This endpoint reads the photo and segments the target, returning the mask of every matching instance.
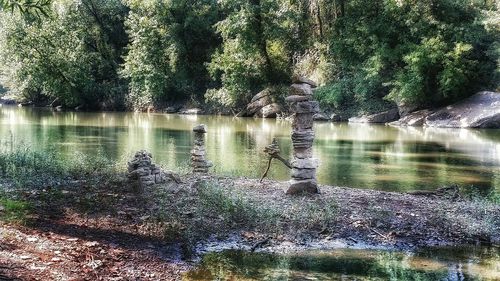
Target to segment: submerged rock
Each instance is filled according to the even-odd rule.
[[[432,127],[465,128],[500,128],[500,93],[496,92],[485,92],[480,92],[464,100],[436,111],[427,117],[425,122],[425,126]]]
[[[397,108],[396,108],[382,112],[370,115],[358,117],[355,117],[349,118],[349,122],[352,123],[385,123],[394,121],[398,120],[399,116],[399,112]]]

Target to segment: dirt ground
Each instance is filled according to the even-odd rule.
[[[262,184],[254,179],[209,176],[201,179],[193,174],[182,178],[182,184],[171,183],[138,191],[126,186],[124,181],[89,184],[84,181],[67,183],[51,189],[26,192],[23,197],[34,205],[29,214],[22,222],[0,222],[0,280],[182,280],[182,274],[194,266],[193,259],[198,254],[191,249],[202,249],[203,240],[226,239],[236,236],[236,246],[261,251],[281,249],[286,245],[287,250],[329,246],[328,241],[347,241],[347,246],[365,245],[401,249],[438,245],[475,244],[499,245],[500,239],[500,209],[498,205],[430,195],[416,195],[326,186],[321,186],[321,194],[291,197],[283,195],[284,182],[265,180]],[[231,219],[236,211],[221,209],[220,213],[211,213],[196,207],[201,196],[197,190],[205,182],[215,183],[222,193],[269,210],[275,210],[276,227],[260,225],[258,220],[248,223],[237,218]]]

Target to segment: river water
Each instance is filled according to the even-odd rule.
[[[437,281],[441,280],[452,281],[495,281],[500,280],[500,251],[496,248],[464,247],[466,248],[447,248],[427,249],[412,253],[397,252],[374,250],[340,249],[328,251],[312,251],[286,255],[280,255],[264,253],[252,253],[237,251],[227,251],[219,253],[210,253],[204,256],[200,266],[194,270],[185,274],[183,280],[190,281],[213,280],[253,280],[257,281],[270,280],[350,280],[407,281],[411,280],[426,281]]]
[[[288,121],[214,116],[188,116],[161,114],[103,112],[99,113],[69,112],[54,112],[44,109],[9,107],[0,107],[0,140],[14,139],[18,143],[27,143],[38,149],[54,147],[69,156],[77,152],[94,154],[99,153],[111,159],[122,161],[139,149],[146,149],[152,152],[156,162],[169,169],[185,171],[189,170],[190,149],[193,142],[192,126],[204,122],[208,127],[206,141],[208,158],[214,162],[214,170],[217,174],[255,177],[259,177],[264,171],[267,161],[262,149],[276,137],[282,150],[282,155],[288,159],[291,155],[290,125]],[[359,125],[323,122],[315,124],[316,137],[314,145],[314,155],[321,160],[317,178],[321,184],[367,188],[390,191],[406,191],[418,189],[434,189],[443,185],[458,184],[471,190],[485,193],[500,189],[500,130],[479,130],[424,128],[397,128],[380,125]],[[271,169],[270,178],[284,180],[289,178],[289,170],[277,161]]]

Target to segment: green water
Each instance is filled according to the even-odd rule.
[[[290,123],[286,121],[210,116],[185,116],[162,114],[124,113],[93,113],[57,112],[41,109],[10,107],[0,107],[0,140],[7,140],[13,136],[16,141],[28,143],[39,149],[46,149],[51,146],[70,156],[75,152],[90,153],[101,153],[112,159],[123,160],[139,149],[147,149],[153,153],[155,161],[170,169],[177,170],[188,170],[189,152],[194,139],[191,129],[195,124],[204,123],[209,127],[206,139],[208,158],[214,162],[214,171],[218,174],[259,177],[266,167],[266,155],[261,151],[275,137],[281,146],[283,156],[291,157]],[[375,125],[352,125],[344,123],[336,124],[324,122],[315,124],[316,136],[313,153],[320,161],[318,180],[323,184],[358,187],[394,191],[405,191],[419,189],[434,189],[441,186],[456,183],[473,190],[488,192],[500,189],[500,130],[477,130],[422,128],[397,128]],[[277,162],[270,172],[270,178],[282,180],[289,179],[289,170]]]
[[[341,249],[329,251],[314,251],[291,255],[280,255],[260,253],[252,253],[236,251],[229,251],[218,253],[210,253],[204,256],[199,267],[183,276],[184,281],[206,280],[349,280],[402,280],[435,281],[440,280],[455,281],[488,280],[500,280],[500,250],[493,248],[469,248],[432,249],[411,253],[368,250]]]

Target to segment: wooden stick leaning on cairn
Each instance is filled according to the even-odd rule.
[[[278,144],[275,138],[273,138],[273,140],[271,144],[265,147],[264,152],[268,154],[269,155],[269,159],[267,167],[265,172],[262,176],[260,180],[261,183],[263,180],[267,175],[271,165],[271,163],[273,159],[277,159],[279,160],[286,166],[290,169],[292,169],[292,165],[290,164],[288,160],[284,159],[283,157],[279,155],[280,151],[279,145]]]

